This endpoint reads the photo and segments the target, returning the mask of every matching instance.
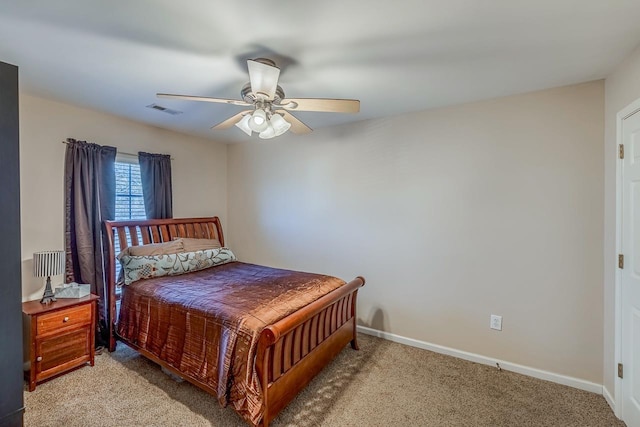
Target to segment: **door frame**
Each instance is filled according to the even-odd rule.
[[[620,254],[622,249],[622,222],[621,218],[622,212],[622,163],[619,158],[618,153],[618,146],[623,143],[622,127],[624,120],[637,113],[640,112],[640,98],[639,98],[617,113],[616,120],[616,196],[615,223],[616,233],[615,238],[616,256],[610,260],[606,259],[605,262],[611,262],[617,264],[617,254]],[[614,413],[619,419],[622,415],[622,384],[620,379],[617,374],[617,364],[621,362],[622,348],[622,305],[621,286],[622,274],[620,269],[615,267],[615,293],[614,322],[615,326],[614,337],[614,364],[611,368],[614,374],[615,386],[615,398],[614,396],[615,409]]]

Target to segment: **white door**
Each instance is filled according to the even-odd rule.
[[[623,121],[622,131],[623,143],[625,152],[622,167],[622,222],[621,247],[624,258],[624,267],[621,271],[622,323],[622,361],[624,369],[622,384],[622,419],[630,426],[640,426],[640,111]]]

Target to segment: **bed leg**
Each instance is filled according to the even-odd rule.
[[[359,346],[357,341],[357,337],[353,336],[355,337],[350,342],[352,349],[357,350],[359,350]]]
[[[352,348],[353,349],[357,351],[359,348],[357,336],[357,331],[356,327],[355,318],[353,320],[354,324],[353,325],[353,330],[352,339],[350,343]]]
[[[113,332],[113,328],[110,332],[108,347],[109,352],[114,352],[116,349],[116,339]]]
[[[352,348],[357,351],[359,348],[357,337],[357,325],[356,318],[357,320],[356,312],[357,292],[357,288],[353,293],[353,299],[351,309],[351,313],[353,325],[352,339],[350,343]],[[364,278],[359,277],[363,282],[364,285]]]

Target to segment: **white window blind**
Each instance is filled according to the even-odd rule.
[[[140,169],[139,165],[129,163],[115,162],[116,186],[116,205],[115,220],[141,219],[146,219],[142,188]]]
[[[115,164],[116,192],[115,220],[146,219],[146,214],[144,204],[141,179],[140,168],[139,164],[128,159],[118,158]],[[117,254],[121,251],[118,239],[115,237],[115,253]],[[120,263],[116,260],[116,277],[118,277],[121,269]],[[127,236],[129,245],[131,244],[130,237]],[[142,237],[138,236],[140,242]]]

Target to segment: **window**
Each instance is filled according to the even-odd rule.
[[[119,153],[115,163],[116,197],[115,216],[115,220],[146,219],[146,215],[142,189],[140,167],[138,163],[137,156],[128,156]],[[119,240],[116,238],[114,243],[116,255],[120,252]],[[116,278],[119,277],[121,268],[120,263],[116,260]],[[131,241],[129,236],[126,237],[130,246]],[[141,242],[142,237],[139,232],[138,238]],[[118,294],[120,289],[117,289]]]
[[[142,219],[146,219],[141,180],[140,166],[136,163],[116,161],[115,165],[116,185],[116,205],[115,220]]]

